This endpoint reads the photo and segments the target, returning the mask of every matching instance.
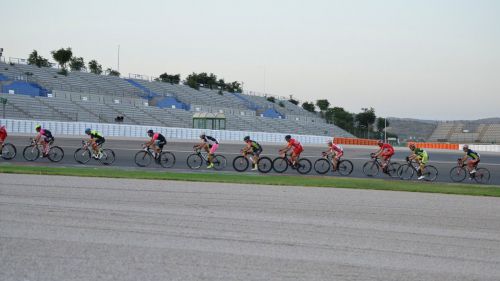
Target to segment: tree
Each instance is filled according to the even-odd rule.
[[[375,111],[372,107],[370,108],[362,108],[362,112],[361,112],[357,114],[356,115],[355,121],[356,120],[358,124],[358,130],[359,128],[361,137],[363,132],[367,132],[367,136],[369,139],[370,135],[370,131],[371,132],[373,128],[373,124],[375,123],[376,119]]]
[[[267,101],[274,103],[275,103],[275,97],[271,96],[269,97],[267,97]]]
[[[315,112],[315,107],[314,103],[310,102],[305,102],[302,104],[302,108],[310,112]]]
[[[91,60],[88,64],[91,73],[93,73],[99,75],[102,73],[102,66],[95,60]]]
[[[115,76],[119,77],[120,76],[120,72],[117,71],[110,68],[107,68],[106,72],[108,76]]]
[[[179,84],[180,80],[180,74],[170,75],[166,72],[160,75],[159,74],[160,81],[173,84]]]
[[[81,71],[82,69],[86,69],[85,63],[83,57],[73,57],[70,59],[69,66],[72,71]]]
[[[293,104],[296,105],[300,104],[298,103],[300,102],[292,98],[291,97],[288,101]]]
[[[241,93],[242,91],[241,84],[237,81],[235,81],[228,84],[226,84],[226,90],[231,93]]]
[[[383,132],[385,127],[390,125],[389,121],[382,117],[378,117],[377,120],[377,131],[381,133],[382,132]]]
[[[47,59],[46,59],[39,55],[37,51],[36,50],[32,50],[34,51],[29,55],[28,60],[28,64],[31,65],[35,65],[38,67],[50,67],[50,64]]]
[[[318,107],[322,112],[327,110],[330,105],[329,101],[326,99],[321,99],[316,101],[316,106],[318,106]]]
[[[354,114],[347,111],[344,108],[340,107],[335,107],[331,108],[328,108],[325,112],[325,118],[328,123],[332,123],[341,128],[348,131],[352,131],[354,127]]]
[[[197,90],[199,89],[199,85],[197,81],[197,74],[193,72],[192,74],[188,75],[188,76],[185,81],[184,84],[192,88]]]
[[[52,55],[54,60],[58,62],[60,66],[64,69],[66,69],[66,63],[68,63],[72,57],[72,52],[71,48],[67,47],[69,48],[65,49],[62,48],[58,50],[54,51],[51,52]]]

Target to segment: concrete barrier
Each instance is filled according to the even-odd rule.
[[[284,143],[284,136],[287,134],[275,133],[240,131],[218,130],[211,130],[184,128],[178,128],[121,124],[94,123],[90,122],[69,122],[30,120],[0,119],[0,125],[5,125],[9,133],[31,134],[35,134],[35,125],[39,124],[51,131],[56,137],[60,135],[75,136],[84,135],[85,128],[91,128],[101,132],[104,136],[134,138],[141,138],[143,139],[147,137],[146,131],[151,129],[162,134],[168,139],[198,139],[202,132],[215,137],[221,141],[243,141],[243,138],[248,135],[253,139],[259,142],[280,143]],[[302,135],[291,134],[291,135],[303,144],[325,144],[332,137],[326,136]]]

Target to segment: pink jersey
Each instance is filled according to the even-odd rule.
[[[343,149],[342,146],[336,144],[332,144],[331,148],[330,146],[330,151],[333,152],[339,153],[343,153]]]

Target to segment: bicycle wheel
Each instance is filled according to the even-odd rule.
[[[278,173],[282,173],[286,171],[288,167],[288,161],[286,158],[282,157],[278,157],[273,160],[273,170]]]
[[[214,169],[217,170],[221,170],[225,168],[227,164],[227,159],[222,155],[215,155],[212,161],[214,166]]]
[[[143,150],[138,152],[135,155],[134,160],[137,166],[142,167],[144,167],[149,166],[152,160],[152,155],[146,151]]]
[[[387,173],[390,177],[395,178],[399,177],[398,173],[399,167],[400,169],[401,164],[394,162],[395,163],[390,163],[387,167]]]
[[[324,158],[319,158],[321,159],[317,159],[314,164],[314,170],[319,174],[325,174],[329,171],[331,166],[329,161],[328,160]]]
[[[299,160],[298,161],[297,171],[301,174],[307,174],[311,171],[312,167],[312,165],[311,161],[305,158],[303,158]]]
[[[247,170],[249,166],[249,161],[247,158],[247,157],[240,155],[241,156],[237,156],[233,161],[233,167],[236,171],[241,172],[243,172]]]
[[[165,168],[171,168],[175,165],[176,159],[174,154],[170,152],[162,152],[160,155],[160,165]]]
[[[271,171],[273,166],[273,164],[272,160],[268,157],[260,157],[258,161],[258,170],[263,173],[267,173]]]
[[[114,163],[115,159],[115,154],[113,150],[109,149],[103,149],[101,153],[103,154],[99,160],[103,165],[110,165]]]
[[[203,161],[202,157],[198,154],[193,154],[189,155],[186,161],[189,168],[194,169],[199,169],[203,163]]]
[[[338,164],[337,170],[341,176],[347,176],[351,174],[353,170],[353,163],[349,160],[340,160]]]
[[[399,177],[404,180],[410,180],[413,176],[415,172],[413,168],[408,164],[404,164],[399,167],[398,172]]]
[[[379,166],[377,162],[373,160],[366,162],[363,166],[363,173],[367,176],[372,177],[376,176],[379,172]]]
[[[23,153],[23,158],[28,161],[34,161],[39,157],[40,153],[39,147],[31,145],[24,148]]]
[[[490,178],[490,173],[488,169],[484,168],[480,168],[478,170],[477,168],[474,178],[477,183],[483,184],[487,184],[489,182]]]
[[[467,172],[465,168],[456,166],[457,167],[453,167],[450,171],[450,177],[453,182],[461,182],[466,178],[467,174]]]
[[[91,153],[88,149],[78,148],[74,153],[74,157],[75,161],[81,164],[84,164],[88,162],[91,158]]]
[[[423,175],[425,176],[424,180],[429,181],[435,181],[437,178],[439,173],[438,172],[437,168],[431,165],[429,165],[424,168]]]
[[[10,160],[16,157],[17,151],[16,147],[13,144],[9,143],[4,143],[4,144],[1,151],[1,157],[6,160]]]
[[[64,153],[63,149],[57,146],[54,146],[49,149],[49,151],[47,157],[50,161],[55,162],[60,162],[64,157]]]

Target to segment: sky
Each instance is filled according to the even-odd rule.
[[[34,48],[43,56],[50,58],[50,51],[64,47],[72,47],[74,55],[84,57],[86,62],[95,59],[105,67],[117,68],[118,49],[120,45],[120,73],[128,77],[130,73],[154,76],[167,72],[185,77],[192,72],[211,72],[228,81],[243,81],[244,89],[287,97],[291,95],[302,102],[328,99],[333,106],[339,106],[353,112],[359,112],[361,108],[374,107],[377,115],[410,118],[446,120],[500,117],[500,1],[474,0],[351,0],[339,1],[255,0],[251,1],[225,0],[141,1],[63,0],[1,0],[0,5],[0,48],[4,48],[4,57],[26,58]]]

